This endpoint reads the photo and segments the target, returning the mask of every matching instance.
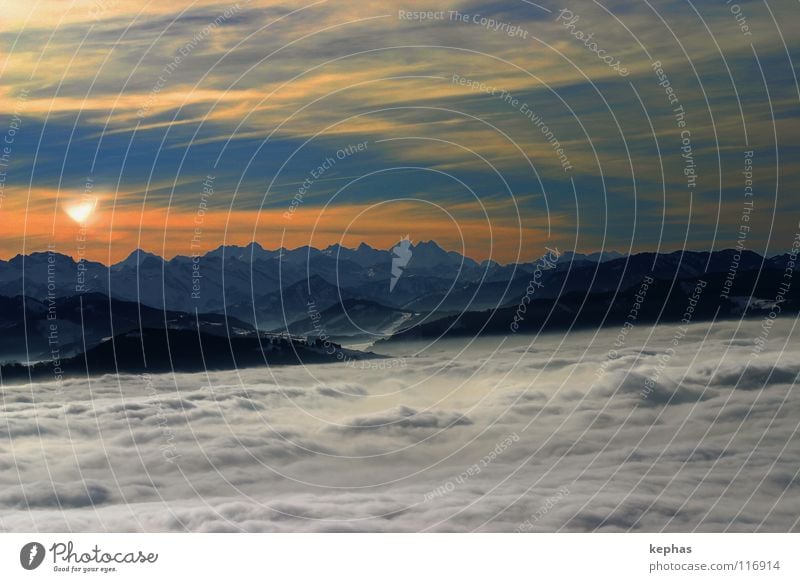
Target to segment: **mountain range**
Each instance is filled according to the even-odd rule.
[[[532,332],[551,329],[614,324],[623,320],[643,279],[656,281],[648,306],[640,311],[641,321],[670,321],[681,314],[695,281],[702,279],[709,284],[694,320],[718,317],[758,316],[773,305],[780,284],[793,268],[793,257],[787,254],[766,258],[754,252],[727,250],[708,252],[686,251],[624,255],[614,252],[583,254],[566,251],[544,269],[540,260],[502,265],[494,261],[478,262],[428,241],[410,245],[410,260],[400,262],[392,250],[375,249],[364,243],[353,249],[334,244],[326,249],[307,248],[266,250],[258,244],[220,247],[200,257],[178,256],[168,260],[141,250],[110,266],[47,252],[15,257],[0,264],[0,362],[35,362],[53,358],[53,324],[60,358],[72,358],[100,348],[114,338],[122,339],[133,333],[159,329],[165,338],[183,331],[207,338],[256,338],[278,334],[318,337],[345,345],[368,345],[378,340],[505,332],[527,294],[526,314],[519,322],[519,331]],[[799,308],[794,289],[784,297],[783,314]]]
[[[453,310],[494,305],[508,281],[531,273],[536,268],[534,262],[505,265],[492,261],[477,262],[458,253],[444,250],[434,240],[411,245],[411,258],[393,290],[389,286],[393,261],[392,251],[375,249],[363,243],[354,250],[335,244],[325,249],[307,248],[266,250],[256,242],[245,246],[222,246],[199,257],[177,256],[168,260],[142,250],[133,251],[126,259],[110,266],[87,260],[76,261],[67,255],[43,252],[17,256],[7,261],[0,261],[0,297],[26,296],[42,302],[48,297],[62,298],[91,293],[96,293],[158,309],[189,312],[226,313],[265,330],[287,325],[305,315],[307,302],[312,297],[322,309],[352,298],[366,299],[394,308],[430,311]],[[616,253],[590,256],[564,253],[575,264],[590,263],[619,257]]]

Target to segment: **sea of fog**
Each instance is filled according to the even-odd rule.
[[[793,319],[766,326],[760,321],[608,329],[537,337],[517,335],[471,340],[376,345],[373,349],[392,358],[354,367],[345,364],[263,368],[201,374],[74,378],[55,384],[3,386],[0,423],[0,531],[797,531],[800,512],[800,398],[793,386],[800,368],[800,344]]]

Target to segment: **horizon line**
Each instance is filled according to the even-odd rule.
[[[146,250],[140,247],[133,250],[123,259],[109,264],[102,261],[89,259],[59,252],[52,248],[16,254],[7,258],[0,258],[0,262],[10,262],[21,257],[25,258],[43,254],[53,254],[69,258],[75,263],[95,263],[108,268],[118,265],[130,259],[133,255],[138,253],[152,256],[167,262],[180,258],[184,259],[201,258],[225,249],[247,249],[254,246],[265,252],[272,253],[277,253],[281,251],[294,252],[307,248],[319,252],[324,252],[336,247],[350,251],[357,251],[362,245],[379,252],[391,252],[394,247],[387,249],[376,248],[362,240],[357,247],[346,247],[337,242],[324,248],[320,248],[307,245],[301,245],[295,248],[279,247],[273,249],[267,248],[257,241],[252,241],[244,245],[232,244],[227,245],[223,244],[202,254],[183,254],[177,253],[171,257],[163,256],[158,253]],[[572,249],[565,251],[561,254],[574,254],[588,256],[599,254],[618,255],[610,260],[633,256],[647,253],[665,255],[677,253],[713,253],[727,251],[750,252],[764,258],[773,258],[787,254],[789,251],[780,252],[769,255],[750,249],[737,249],[733,247],[714,250],[678,249],[667,251],[643,250],[631,252],[623,252],[611,249],[604,249],[580,251]],[[490,261],[500,266],[518,265],[532,262],[538,260],[542,255],[520,263],[509,262],[505,263],[492,259],[479,260],[465,255],[458,251],[446,249],[434,239],[412,242],[412,248],[416,248],[420,245],[433,243],[437,247],[447,253],[455,253],[480,265]]]

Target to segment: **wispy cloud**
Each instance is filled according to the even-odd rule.
[[[151,183],[213,174],[239,185],[235,207],[243,212],[258,207],[267,183],[301,181],[317,162],[346,142],[366,141],[383,144],[349,163],[346,175],[365,174],[399,165],[421,165],[453,174],[473,188],[477,200],[498,190],[496,168],[515,193],[526,192],[517,200],[528,229],[538,229],[542,213],[585,215],[607,214],[613,226],[603,237],[582,221],[579,246],[626,246],[653,247],[652,232],[658,232],[664,246],[682,246],[686,228],[667,222],[662,234],[659,217],[651,212],[667,194],[666,212],[689,215],[690,205],[737,198],[742,150],[758,151],[757,175],[762,192],[789,191],[797,186],[798,170],[786,162],[797,145],[797,77],[788,59],[797,41],[780,25],[795,7],[790,2],[740,4],[749,26],[746,36],[725,4],[645,4],[581,2],[568,8],[579,19],[570,29],[559,16],[560,6],[546,5],[547,11],[525,3],[461,1],[440,8],[442,18],[422,22],[399,16],[407,7],[379,0],[353,6],[329,2],[197,2],[166,6],[108,0],[87,0],[64,7],[52,1],[9,7],[0,26],[0,39],[9,50],[0,64],[0,109],[11,111],[20,88],[29,88],[23,130],[7,180],[9,189],[33,185],[32,194],[80,182],[88,174],[121,185],[125,191],[149,191]],[[681,152],[681,129],[652,65],[659,61],[686,114],[698,175],[697,187],[687,188]],[[794,226],[789,212],[776,212],[776,224],[753,233],[752,241],[789,237]],[[718,217],[693,214],[689,244],[707,246]],[[596,43],[626,65],[629,75],[620,77],[575,31],[592,34]],[[363,202],[380,202],[385,191],[407,195],[402,183],[387,176],[382,186],[361,194]],[[764,214],[796,208],[789,196],[763,200]],[[511,96],[516,104],[483,90],[453,82],[453,74]],[[192,196],[178,188],[171,197],[150,201],[191,206]],[[336,191],[330,183],[318,182],[314,195],[329,199]],[[721,222],[735,221],[727,204],[717,205]],[[558,153],[540,127],[543,122],[564,151]],[[554,234],[565,247],[574,243],[574,235]],[[502,26],[517,26],[525,36],[508,36]],[[427,194],[434,198],[440,185],[431,181]],[[18,212],[19,203],[4,206],[3,212]],[[540,125],[525,116],[525,108],[534,112]],[[466,20],[450,17],[451,10],[467,16]],[[629,228],[643,221],[647,228]]]

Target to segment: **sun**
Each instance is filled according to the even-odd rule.
[[[97,206],[97,199],[96,198],[89,200],[85,200],[81,202],[66,205],[64,209],[68,216],[74,220],[77,224],[84,224],[91,218]]]

